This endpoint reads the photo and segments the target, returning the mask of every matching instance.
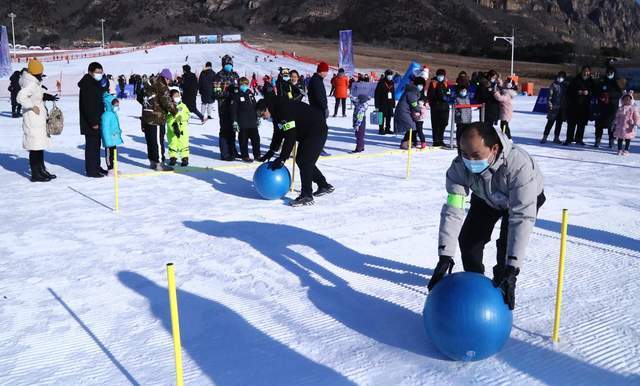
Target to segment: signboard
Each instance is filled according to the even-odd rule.
[[[538,95],[535,106],[534,107],[533,112],[541,113],[545,114],[548,113],[548,99],[550,92],[549,88],[541,88]]]
[[[242,40],[242,38],[240,34],[233,34],[231,35],[222,35],[222,42],[237,42]]]
[[[196,36],[179,36],[179,43],[182,44],[192,44],[196,43]]]
[[[10,53],[8,39],[7,30],[5,26],[0,26],[0,77],[7,76],[11,73],[11,68]]]
[[[353,75],[355,69],[354,66],[354,62],[352,42],[352,30],[343,30],[339,32],[340,39],[339,43],[339,67],[344,69],[346,74]]]
[[[371,98],[375,98],[375,90],[378,82],[354,82],[351,87],[351,91],[350,92],[351,96],[356,97],[360,95],[366,95]]]
[[[218,42],[218,35],[199,35],[199,43],[203,44],[216,43]]]

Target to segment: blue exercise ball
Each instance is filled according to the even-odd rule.
[[[439,351],[453,360],[468,361],[475,361],[487,358],[495,354],[502,348],[509,338],[512,326],[512,313],[504,302],[502,292],[494,287],[490,279],[481,274],[469,272],[460,272],[446,276],[432,289],[427,298],[423,313],[424,324],[428,336]]]
[[[289,191],[291,184],[291,177],[286,165],[279,169],[271,170],[268,168],[271,162],[266,162],[257,168],[254,174],[253,179],[254,186],[261,197],[270,200],[280,199]]]

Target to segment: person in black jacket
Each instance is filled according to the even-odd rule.
[[[609,65],[606,70],[606,76],[596,86],[595,95],[598,99],[597,105],[598,115],[595,121],[596,137],[594,147],[599,147],[605,128],[608,132],[609,148],[612,148],[614,143],[613,124],[618,108],[623,91],[620,85],[620,79],[618,78],[616,69]]]
[[[295,100],[299,93],[299,91],[292,85],[291,79],[290,72],[288,68],[281,68],[278,78],[276,82],[276,95],[288,98],[286,99]]]
[[[251,141],[252,148],[254,159],[258,160],[261,156],[260,145],[260,138],[258,130],[258,123],[256,117],[256,102],[254,94],[250,89],[250,81],[243,76],[240,80],[239,92],[233,95],[231,102],[231,114],[233,121],[233,126],[235,130],[239,132],[239,137],[241,157],[244,162],[253,162],[248,153],[248,142]]]
[[[328,183],[316,164],[327,138],[328,127],[321,111],[302,102],[288,100],[282,97],[277,97],[259,100],[256,106],[256,112],[262,119],[271,119],[278,124],[278,135],[284,137],[284,143],[279,157],[274,160],[269,167],[274,170],[282,167],[292,152],[295,142],[298,142],[296,161],[300,171],[301,185],[301,193],[299,197],[289,203],[293,206],[310,205],[314,203],[314,198],[328,194],[334,191],[334,187]],[[274,152],[270,149],[260,160],[264,162],[274,156]],[[318,190],[314,193],[311,186],[314,181],[318,186]],[[274,134],[273,141],[280,141]]]
[[[377,85],[375,91],[375,99],[374,97],[375,108],[382,113],[382,119],[379,123],[379,135],[392,134],[391,126],[391,120],[394,114],[395,102],[395,84],[393,81],[393,71],[387,68]]]
[[[291,83],[293,87],[293,100],[302,101],[306,95],[304,80],[300,76],[297,70],[290,70]]]
[[[79,88],[79,99],[80,129],[81,133],[85,138],[85,170],[87,176],[96,178],[103,177],[108,173],[107,170],[101,168],[100,160],[101,133],[100,128],[101,116],[104,111],[103,93],[108,90],[108,82],[102,82],[107,79],[104,78],[103,69],[100,63],[93,62],[88,65],[88,73],[84,75],[78,84]]]
[[[10,84],[8,90],[10,92],[12,112],[12,118],[18,118],[22,116],[21,111],[21,105],[17,101],[17,97],[18,93],[21,89],[19,81],[23,71],[27,71],[24,67],[21,71],[15,71],[10,77]]]
[[[206,62],[204,70],[200,74],[198,82],[198,89],[200,93],[202,106],[201,107],[203,116],[208,119],[212,118],[214,110],[213,85],[215,74],[216,73],[212,70],[212,66],[211,62]]]
[[[317,67],[317,70],[310,79],[308,87],[308,94],[309,105],[315,108],[323,114],[325,118],[328,118],[329,114],[326,91],[324,84],[324,80],[328,73],[329,69],[328,64],[324,62],[320,62]]]
[[[594,84],[592,79],[590,66],[584,66],[579,74],[572,80],[567,89],[568,121],[567,137],[563,145],[568,146],[574,141],[581,146],[586,145],[583,141],[585,128],[588,122],[590,113],[590,104],[593,96]]]
[[[183,74],[180,86],[182,90],[183,94],[183,102],[187,107],[191,113],[195,113],[201,121],[202,123],[206,122],[206,119],[201,112],[197,109],[196,102],[196,98],[198,91],[199,86],[197,76],[191,71],[191,67],[186,63],[183,67]]]
[[[220,121],[219,144],[221,160],[232,161],[236,158],[241,158],[236,148],[236,133],[233,126],[233,121],[231,116],[230,103],[234,94],[238,92],[238,85],[239,75],[233,69],[233,61],[232,57],[228,55],[224,55],[221,60],[222,68],[214,77],[213,88],[214,99],[218,100],[218,113]]]
[[[500,103],[494,97],[495,90],[498,90],[498,81],[499,75],[495,70],[491,70],[485,75],[487,76],[478,75],[478,81],[476,94],[475,98],[477,102],[485,105],[485,117],[484,121],[493,124],[491,125],[496,125],[499,118]]]
[[[445,146],[444,139],[444,135],[449,119],[449,107],[448,98],[450,95],[446,78],[446,73],[444,69],[438,69],[435,76],[431,81],[427,93],[427,98],[431,111],[431,120],[433,140],[433,147]]]

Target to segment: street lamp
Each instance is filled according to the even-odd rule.
[[[16,49],[15,34],[14,19],[16,16],[16,14],[12,12],[8,15],[11,19],[12,29],[13,50],[14,56],[14,60],[15,60],[17,56]]]
[[[514,73],[514,59],[515,37],[515,29],[512,29],[512,36],[494,36],[492,41],[496,42],[499,38],[500,39],[507,41],[511,46],[511,74],[512,78],[515,74]]]
[[[106,48],[105,47],[104,29],[104,22],[107,21],[103,18],[98,20],[101,22],[102,38],[102,49]]]

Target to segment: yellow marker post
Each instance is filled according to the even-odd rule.
[[[181,344],[179,323],[179,319],[177,299],[175,280],[175,272],[173,263],[169,263],[166,265],[167,269],[168,285],[170,308],[172,330],[174,349],[174,355],[176,371],[176,386],[183,386],[183,374],[181,350]]]
[[[566,249],[566,244],[568,225],[568,210],[563,208],[562,215],[561,242],[560,245],[560,257],[559,261],[558,278],[556,297],[554,327],[553,326],[552,343],[559,343],[559,337],[560,315],[562,303],[562,290],[563,286],[564,264]]]
[[[409,132],[408,149],[407,169],[406,172],[406,179],[409,179],[410,177],[411,160],[412,148],[412,131],[410,128]]]
[[[297,148],[297,142],[294,146],[293,152],[292,167],[292,174],[291,179],[290,192],[293,192],[294,190],[295,174],[296,168]]]
[[[119,211],[119,183],[118,164],[118,160],[117,149],[114,149],[114,183],[115,205],[115,212],[118,213]]]

